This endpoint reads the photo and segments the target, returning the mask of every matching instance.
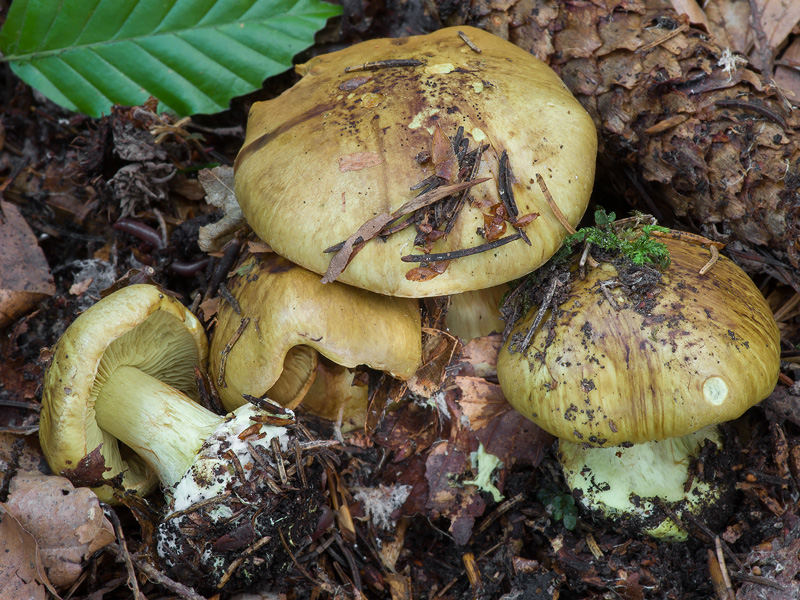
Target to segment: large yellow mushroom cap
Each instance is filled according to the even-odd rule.
[[[244,403],[243,394],[259,397],[268,394],[271,399],[285,404],[287,399],[272,394],[275,385],[291,390],[288,400],[292,400],[298,387],[303,395],[313,381],[307,378],[315,370],[316,350],[338,365],[351,368],[364,364],[403,379],[413,376],[422,361],[420,313],[417,301],[383,296],[334,282],[327,285],[321,283],[318,276],[273,253],[255,255],[246,260],[227,284],[241,309],[238,315],[227,302],[220,307],[217,327],[211,341],[210,368],[225,408],[231,411]],[[282,379],[290,379],[298,384],[281,384]],[[295,372],[284,378],[287,368]]]
[[[515,328],[498,357],[498,378],[509,402],[520,412],[560,439],[598,446],[611,446],[681,437],[707,426],[735,419],[772,392],[779,373],[779,332],[767,303],[747,275],[724,256],[704,276],[698,273],[710,257],[707,249],[680,241],[666,240],[672,261],[656,290],[637,307],[615,282],[618,272],[608,262],[590,270],[584,280],[574,277],[568,299],[560,305],[553,329],[540,326],[526,352],[508,352],[516,333],[528,330],[539,308],[535,307]],[[606,291],[620,308],[612,307],[600,285],[605,282]]]
[[[471,202],[464,206],[451,232],[432,246],[435,253],[471,248],[487,243],[477,229],[483,228],[486,207],[500,202],[498,187],[499,161],[505,150],[513,175],[511,181],[520,216],[537,212],[540,216],[524,228],[533,245],[518,240],[488,252],[452,260],[445,272],[427,281],[411,281],[405,275],[415,265],[400,261],[403,255],[416,254],[413,227],[365,245],[339,277],[341,282],[384,294],[407,297],[426,297],[486,288],[517,278],[534,270],[556,251],[566,233],[548,205],[535,177],[541,175],[561,212],[573,226],[583,215],[593,185],[597,135],[590,117],[549,67],[518,47],[482,30],[463,27],[444,29],[425,36],[371,41],[313,59],[298,69],[305,77],[278,98],[252,106],[245,142],[236,160],[235,190],[246,219],[256,233],[282,255],[316,273],[325,273],[333,256],[322,251],[347,239],[366,221],[384,212],[393,212],[419,193],[409,189],[435,173],[434,164],[416,161],[419,154],[430,150],[437,125],[450,138],[462,127],[471,149],[488,144],[475,177],[491,179],[470,189]],[[417,59],[424,64],[345,73],[345,68],[392,59]],[[458,35],[464,32],[482,52],[474,52]]]

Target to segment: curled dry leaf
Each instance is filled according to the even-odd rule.
[[[234,191],[233,168],[221,166],[210,169],[204,169],[199,172],[198,179],[206,193],[206,202],[223,210],[224,216],[218,221],[199,228],[198,245],[205,252],[213,252],[221,250],[224,245],[231,237],[233,233],[245,224],[245,220],[240,208]]]
[[[27,472],[18,474],[11,483],[7,509],[14,514],[24,528],[35,538],[40,550],[41,561],[51,582],[58,587],[71,585],[82,572],[83,564],[93,553],[114,541],[115,537],[111,523],[105,517],[96,495],[87,488],[76,488],[65,478]]]
[[[0,201],[0,285],[0,330],[31,310],[39,303],[55,292],[54,282],[44,255],[39,246],[36,238],[16,206],[8,202]]]

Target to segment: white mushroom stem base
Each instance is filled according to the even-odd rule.
[[[685,486],[689,476],[690,463],[707,440],[722,448],[722,442],[717,426],[712,426],[683,437],[625,447],[596,448],[561,440],[559,444],[559,456],[568,486],[573,490],[581,490],[580,504],[587,510],[613,520],[628,520],[632,526],[657,539],[680,541],[687,539],[687,533],[661,510],[659,504],[663,503],[679,516],[686,511],[696,515],[721,499],[722,493],[717,485],[694,477],[687,492]]]
[[[173,486],[180,480],[190,467],[202,445],[222,422],[224,418],[209,411],[183,393],[136,368],[123,366],[114,370],[106,380],[94,404],[97,424],[104,430],[129,447],[157,472],[160,480],[166,486]]]

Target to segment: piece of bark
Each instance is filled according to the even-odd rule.
[[[778,88],[719,46],[709,34],[675,12],[667,0],[598,0],[594,2],[554,2],[550,0],[520,0],[507,12],[493,10],[490,2],[474,0],[471,15],[482,15],[470,22],[504,36],[551,65],[592,116],[600,134],[600,162],[621,173],[628,168],[640,184],[647,181],[651,194],[667,204],[675,214],[698,227],[705,236],[722,242],[739,241],[747,248],[769,249],[776,258],[800,268],[800,118],[789,113],[788,104]],[[640,201],[638,207],[648,212],[649,205]]]

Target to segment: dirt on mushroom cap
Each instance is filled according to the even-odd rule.
[[[709,252],[701,247],[666,238],[672,262],[652,294],[634,305],[619,287],[607,286],[606,291],[615,300],[618,310],[610,304],[600,285],[616,280],[618,271],[608,262],[589,270],[585,280],[574,279],[568,299],[559,305],[553,328],[546,324],[537,331],[525,353],[507,351],[515,335],[510,336],[498,359],[498,376],[505,394],[515,408],[559,438],[598,446],[637,443],[686,435],[710,424],[732,420],[771,393],[779,372],[779,336],[771,311],[756,286],[733,262],[723,256],[704,277],[697,273],[709,259]],[[537,313],[535,309],[515,327],[515,332],[525,331]]]

